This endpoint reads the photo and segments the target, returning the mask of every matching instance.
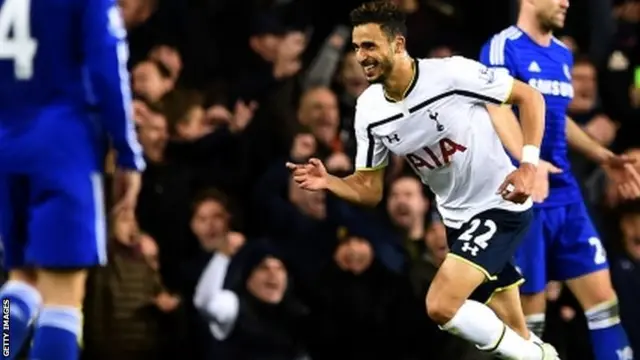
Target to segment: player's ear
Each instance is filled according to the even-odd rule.
[[[394,52],[397,54],[404,54],[406,51],[406,38],[403,36],[399,35],[395,37],[394,42]]]

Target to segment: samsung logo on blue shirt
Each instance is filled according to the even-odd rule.
[[[529,85],[535,88],[543,94],[546,95],[560,96],[572,99],[574,95],[574,90],[571,83],[562,81],[531,78],[528,82]]]

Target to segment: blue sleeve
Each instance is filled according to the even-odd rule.
[[[123,168],[142,171],[145,166],[140,145],[137,140],[133,119],[132,98],[127,62],[129,57],[124,24],[115,0],[82,0],[84,8],[82,23],[83,50],[85,63],[87,67],[93,92],[94,99],[97,103],[103,125],[111,137],[112,144],[117,152],[117,165]]]
[[[568,67],[570,71],[573,69],[574,63],[574,57],[572,52],[568,51],[567,52],[567,59]]]
[[[512,48],[510,40],[504,35],[501,33],[492,37],[481,49],[479,62],[489,67],[503,68],[507,70],[511,76],[515,77],[517,68],[515,55]]]

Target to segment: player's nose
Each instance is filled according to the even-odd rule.
[[[362,49],[357,49],[355,52],[356,61],[362,66],[364,66],[364,62],[367,60],[367,56],[363,51]]]

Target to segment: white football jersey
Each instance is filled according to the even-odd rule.
[[[443,59],[417,59],[415,76],[404,100],[393,103],[386,98],[381,84],[372,85],[359,97],[356,108],[355,127],[357,141],[356,170],[363,171],[379,168],[387,165],[390,152],[405,158],[422,180],[435,193],[438,208],[446,225],[457,228],[476,214],[491,209],[502,209],[514,211],[524,211],[532,206],[530,198],[525,204],[517,204],[505,200],[496,192],[507,175],[515,169],[504,149],[484,105],[488,103],[502,104],[509,98],[514,80],[508,73],[490,69],[475,61],[456,56]]]

